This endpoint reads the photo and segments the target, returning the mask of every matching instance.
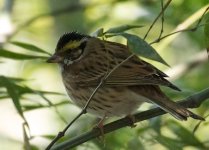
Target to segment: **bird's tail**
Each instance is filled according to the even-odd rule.
[[[160,89],[159,86],[149,85],[144,85],[142,86],[132,87],[131,89],[135,92],[149,99],[149,102],[151,102],[157,105],[162,109],[169,113],[176,118],[180,120],[187,120],[188,117],[192,117],[192,118],[200,120],[205,120],[202,117],[195,114],[187,109],[181,105],[175,102],[170,100]]]
[[[159,107],[169,113],[176,118],[180,120],[187,120],[188,117],[192,117],[194,119],[203,120],[205,119],[198,115],[197,115],[194,113],[190,111],[184,107],[180,105],[179,104],[172,101],[169,98],[165,97],[160,99],[156,99],[153,101],[152,102],[159,106]]]

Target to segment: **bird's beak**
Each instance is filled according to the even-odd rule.
[[[62,61],[63,59],[63,58],[55,53],[55,54],[48,58],[49,59],[45,62],[50,63],[58,63]]]

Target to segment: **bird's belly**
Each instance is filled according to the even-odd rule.
[[[87,108],[87,112],[97,116],[98,117],[103,118],[105,115],[105,117],[118,116],[124,116],[132,114],[143,102],[147,101],[148,100],[144,97],[135,93],[127,88],[128,87],[101,87],[96,93],[91,100],[89,105]],[[73,91],[69,91],[69,89],[67,90],[68,94],[71,98],[80,108],[84,107],[88,99],[91,95],[94,90],[94,88],[78,88],[77,90]]]

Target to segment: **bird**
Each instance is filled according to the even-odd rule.
[[[131,115],[145,102],[154,104],[170,114],[178,120],[185,120],[189,117],[195,119],[202,120],[204,119],[177,103],[171,100],[160,88],[160,86],[168,87],[174,90],[180,91],[180,89],[166,79],[168,76],[151,64],[143,60],[139,57],[135,55],[122,64],[120,64],[132,54],[132,53],[128,46],[120,43],[109,41],[95,37],[73,31],[63,34],[58,41],[54,54],[46,60],[49,63],[56,63],[60,66],[60,71],[63,83],[69,98],[79,107],[83,109],[91,95],[97,87],[98,85],[113,68],[119,65],[107,78],[92,98],[86,110],[89,113],[94,115],[102,120],[105,118],[114,117],[122,117]]]

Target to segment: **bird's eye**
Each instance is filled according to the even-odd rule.
[[[79,59],[82,55],[83,54],[83,50],[79,48],[75,48],[77,49],[73,49],[66,51],[67,53],[65,55],[64,63],[67,64],[71,64],[75,61]]]
[[[66,50],[65,52],[65,56],[64,63],[67,64],[71,64],[75,61],[80,59],[84,51],[86,44],[86,42],[83,42],[79,47],[72,49]]]
[[[76,60],[82,55],[83,51],[82,49],[74,49],[73,51],[72,49],[70,56],[72,61],[75,60]]]
[[[80,46],[71,50],[69,54],[72,61],[79,59],[80,57],[83,53],[86,46],[86,41],[83,41],[80,45]]]

